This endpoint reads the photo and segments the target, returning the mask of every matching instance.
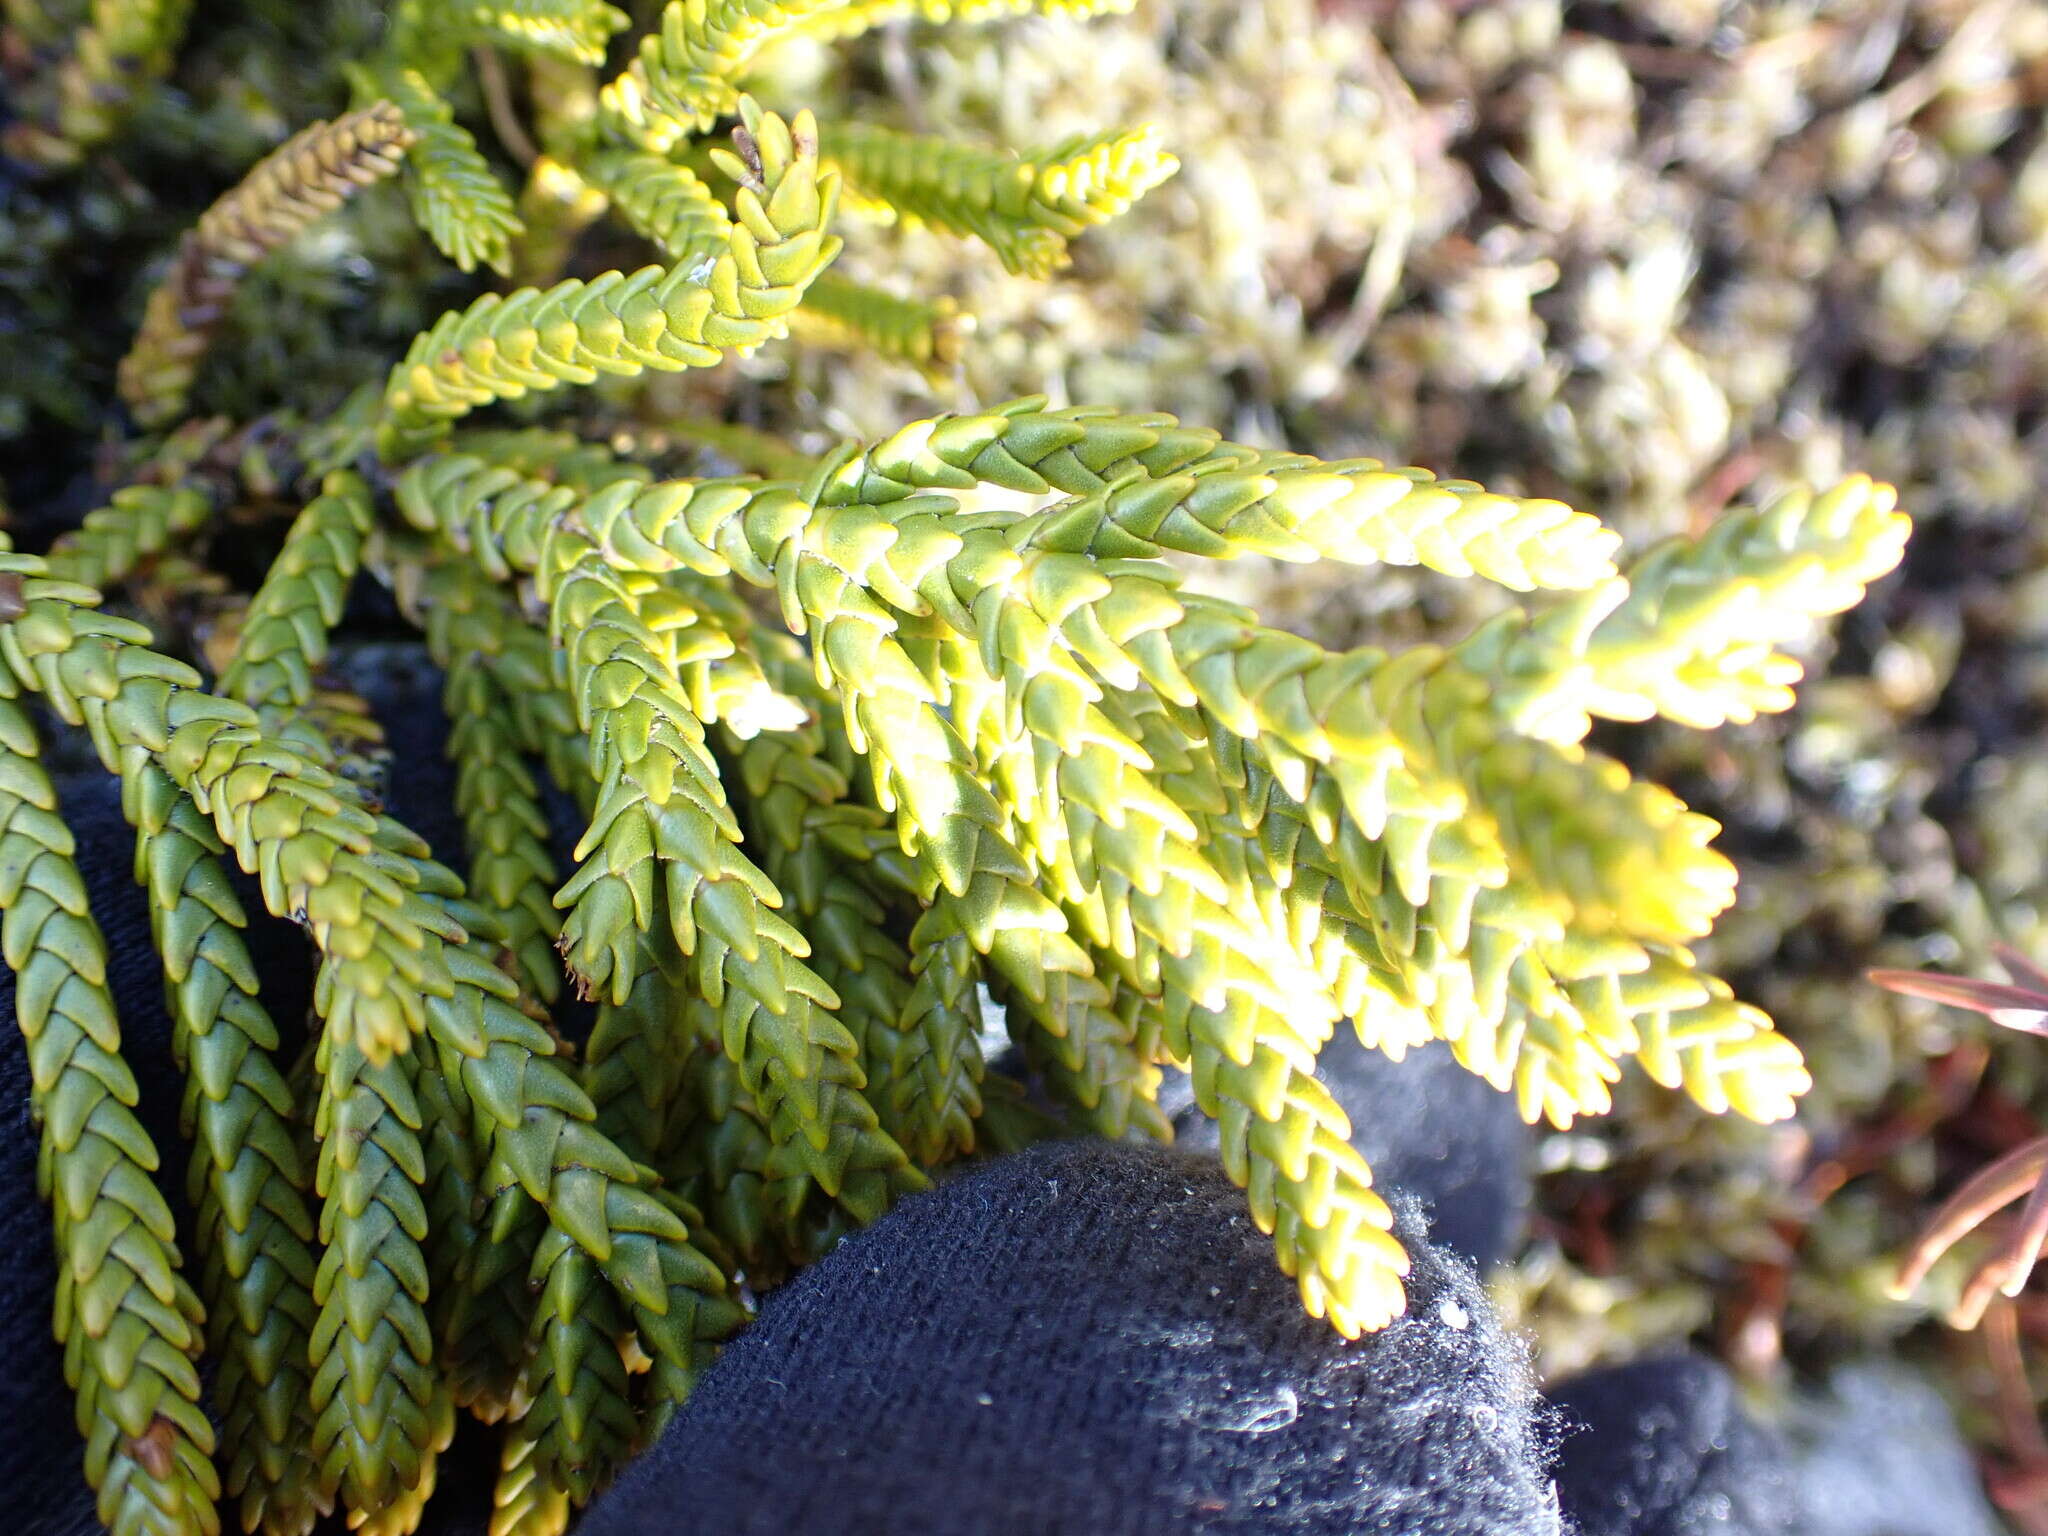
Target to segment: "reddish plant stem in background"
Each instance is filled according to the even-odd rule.
[[[1743,1372],[1760,1376],[1775,1368],[1781,1358],[1783,1319],[1789,1298],[1791,1269],[1814,1211],[1851,1181],[1877,1170],[1903,1149],[1920,1141],[1963,1110],[1977,1094],[1990,1053],[1987,1044],[1970,1039],[1930,1063],[1927,1090],[1914,1101],[1874,1121],[1850,1127],[1838,1147],[1810,1162],[1794,1189],[1795,1212],[1774,1220],[1771,1230],[1783,1246],[1779,1257],[1746,1265],[1724,1313],[1719,1333],[1722,1355]]]
[[[1981,1331],[1994,1387],[1994,1405],[2009,1463],[1991,1461],[1984,1469],[1987,1488],[1995,1504],[2028,1536],[2048,1536],[2048,1438],[2042,1431],[2022,1353],[2020,1312],[2012,1302],[2000,1300],[1988,1308]]]

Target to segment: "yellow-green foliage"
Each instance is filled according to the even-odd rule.
[[[430,32],[459,41],[494,43],[520,50],[557,54],[573,62],[589,65],[602,64],[609,39],[631,23],[625,12],[600,0],[457,0],[453,3],[420,4],[415,12],[415,23]]]
[[[863,349],[929,370],[937,371],[959,360],[970,323],[960,315],[957,305],[945,295],[930,301],[902,297],[826,272],[812,284],[794,318],[794,330],[800,338],[854,350]]]
[[[470,134],[454,120],[452,110],[417,69],[400,68],[378,78],[381,93],[394,102],[416,137],[405,164],[405,184],[416,218],[440,250],[464,272],[481,263],[503,273],[509,270],[510,241],[523,231],[510,196],[482,156]]]
[[[204,1309],[180,1273],[172,1215],[151,1178],[160,1156],[133,1113],[137,1087],[120,1054],[120,1029],[106,981],[106,948],[88,907],[85,890],[17,679],[8,678],[0,714],[0,854],[5,854],[0,944],[16,977],[15,1015],[29,1051],[33,1113],[43,1128],[38,1177],[53,1210],[57,1253],[56,1308],[65,1344],[65,1377],[77,1396],[78,1422],[87,1439],[86,1472],[99,1491],[98,1515],[111,1530],[215,1532],[220,1483],[210,1459],[215,1437],[202,1407],[197,1366]]]
[[[240,184],[222,196],[181,240],[171,268],[152,292],[137,338],[119,367],[120,394],[145,424],[161,426],[181,416],[199,363],[237,285],[248,269],[367,185],[391,175],[417,137],[397,107],[388,101],[378,101],[328,123],[309,126],[259,163]]]
[[[841,241],[826,233],[837,188],[832,175],[818,172],[815,129],[805,113],[788,126],[748,104],[741,156],[715,150],[719,165],[740,184],[725,249],[707,267],[647,267],[629,276],[614,271],[588,283],[567,279],[552,288],[486,296],[422,334],[392,372],[378,435],[379,451],[388,459],[418,450],[453,420],[484,404],[566,384],[590,384],[599,376],[711,366],[726,349],[750,348],[778,335],[809,282],[839,252]]]
[[[1029,154],[988,150],[864,124],[836,127],[826,146],[827,161],[842,170],[851,190],[863,204],[887,216],[904,216],[950,234],[976,237],[988,244],[1011,271],[1044,277],[1068,261],[1067,240],[1126,211],[1143,194],[1173,174],[1178,164],[1150,130],[1100,135]]]
[[[730,241],[731,219],[725,205],[693,171],[660,155],[632,149],[610,149],[589,157],[582,167],[590,183],[609,197],[613,208],[626,223],[656,246],[672,265],[687,272],[716,257]]]
[[[89,150],[118,134],[135,109],[144,90],[168,68],[189,18],[192,0],[91,0],[86,22],[73,33],[68,51],[49,82],[30,92],[30,114],[8,130],[3,141],[8,153],[48,168],[71,167]]]
[[[967,333],[949,302],[839,278],[838,194],[987,243],[1013,270],[1041,275],[1175,168],[1142,128],[1023,156],[765,111],[741,87],[767,47],[913,13],[1009,14],[1031,5],[674,0],[614,80],[592,74],[623,14],[589,0],[502,0],[402,6],[353,83],[366,104],[287,143],[188,236],[122,376],[146,423],[180,416],[218,311],[247,267],[404,156],[417,220],[455,263],[546,276],[449,310],[354,398],[239,474],[172,440],[137,443],[138,477],[44,557],[0,553],[0,895],[64,1265],[57,1318],[104,1518],[119,1533],[213,1531],[219,1492],[194,1356],[213,1350],[228,1492],[253,1528],[299,1534],[337,1507],[380,1531],[416,1526],[459,1410],[507,1421],[495,1530],[550,1535],[667,1419],[744,1314],[736,1281],[766,1286],[961,1157],[1013,1145],[1032,1120],[983,1056],[984,996],[1000,1003],[1022,1062],[1071,1127],[1162,1137],[1161,1069],[1182,1068],[1307,1310],[1353,1336],[1401,1313],[1407,1259],[1315,1060],[1339,1027],[1393,1053],[1438,1038],[1538,1119],[1601,1112],[1626,1060],[1713,1110],[1779,1119],[1808,1082],[1797,1050],[1689,954],[1735,892],[1711,822],[1583,744],[1594,720],[1742,721],[1791,702],[1789,643],[1897,563],[1908,524],[1865,478],[1732,513],[1703,533],[1624,561],[1613,533],[1570,507],[1365,459],[1327,462],[1240,445],[1168,418],[1016,401],[810,456],[715,420],[677,430],[771,469],[774,477],[663,478],[617,442],[472,415],[608,379],[709,367],[798,331],[943,370]],[[104,982],[102,952],[21,698],[32,693],[86,736],[124,791],[184,1062],[200,1296],[184,1283]],[[353,581],[384,581],[445,673],[466,881],[379,804],[363,771],[364,717],[321,677]],[[1331,652],[1182,584],[1189,562],[1252,558],[1421,567],[1535,596],[1451,645]],[[194,548],[224,505],[289,481],[300,507],[211,688],[100,594]],[[319,949],[314,1049],[291,1071],[256,988],[227,860]],[[529,54],[542,142],[517,207],[451,100],[466,49]],[[606,206],[660,264],[558,276]],[[560,1051],[547,1005],[570,988],[598,1006],[578,1060]],[[555,867],[542,777],[583,816],[571,870]],[[691,136],[728,116],[732,145],[699,155]]]

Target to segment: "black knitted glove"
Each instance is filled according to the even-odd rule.
[[[1796,1508],[1783,1442],[1755,1426],[1739,1407],[1733,1382],[1718,1364],[1695,1356],[1671,1354],[1584,1374],[1552,1390],[1552,1400],[1567,1422],[1557,1473],[1560,1494],[1585,1536],[1793,1536]]]
[[[1222,1171],[1210,1158],[1152,1147],[1077,1142],[1036,1147],[913,1199],[769,1298],[759,1323],[729,1348],[663,1439],[585,1519],[583,1536],[644,1536],[688,1530],[767,1536],[1022,1536],[1026,1533],[1407,1532],[1460,1536],[1532,1536],[1561,1530],[1545,1468],[1540,1409],[1521,1347],[1500,1333],[1469,1268],[1423,1240],[1416,1206],[1403,1201],[1398,1229],[1414,1260],[1408,1317],[1352,1344],[1306,1315]]]

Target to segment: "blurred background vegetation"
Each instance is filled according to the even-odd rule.
[[[1870,965],[1987,971],[1994,939],[2048,955],[2048,339],[2048,0],[1626,0],[1140,0],[1127,15],[948,32],[902,23],[849,46],[790,45],[770,60],[764,93],[846,118],[886,101],[890,120],[1025,147],[1109,123],[1155,123],[1183,170],[1122,220],[1077,242],[1073,267],[1050,283],[1006,276],[981,248],[910,230],[858,243],[859,278],[960,307],[959,359],[931,372],[826,347],[780,348],[706,372],[594,392],[585,425],[718,463],[720,422],[780,434],[802,448],[1020,394],[1174,412],[1242,439],[1328,455],[1372,454],[1574,503],[1642,542],[1705,524],[1733,497],[1860,468],[1897,484],[1919,527],[1903,570],[1839,625],[1794,713],[1736,731],[1627,730],[1607,745],[1723,822],[1743,894],[1703,957],[1802,1044],[1819,1084],[1793,1126],[1718,1122],[1634,1082],[1611,1117],[1540,1137],[1539,1211],[1520,1265],[1498,1288],[1550,1374],[1689,1338],[1727,1359],[1765,1394],[1874,1350],[1922,1361],[1962,1412],[2014,1514],[2031,1525],[2027,1476],[2048,1463],[2022,1370],[2048,1339],[2048,1302],[2029,1296],[1966,1337],[1934,1323],[1969,1263],[1966,1250],[1909,1303],[1884,1288],[1917,1223],[1961,1174],[2039,1129],[2048,1106],[2048,1047],[1866,984]],[[339,62],[369,50],[381,8],[355,0],[201,0],[175,71],[119,147],[73,178],[37,183],[0,163],[0,486],[27,542],[84,512],[118,438],[111,374],[178,230],[289,131],[344,106]],[[288,408],[316,414],[383,367],[412,332],[483,286],[433,253],[389,185],[358,198],[246,283],[197,396],[241,422]],[[1333,645],[1459,633],[1482,615],[1480,584],[1332,568],[1229,570],[1232,594]],[[0,70],[20,90],[45,66],[67,5],[9,0]],[[647,257],[599,225],[592,261],[632,267]]]

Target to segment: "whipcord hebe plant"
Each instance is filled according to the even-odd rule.
[[[60,1261],[55,1319],[104,1522],[119,1532],[215,1531],[223,1492],[251,1529],[300,1533],[337,1504],[369,1530],[412,1529],[460,1409],[507,1425],[496,1529],[552,1533],[676,1407],[756,1290],[925,1184],[928,1170],[1051,1125],[983,1062],[983,1001],[996,1000],[1042,1098],[1079,1129],[1161,1137],[1160,1065],[1181,1066],[1307,1309],[1350,1337],[1399,1315],[1406,1259],[1315,1059],[1343,1022],[1390,1053],[1439,1037],[1534,1119],[1604,1111],[1625,1057],[1710,1110],[1779,1119],[1808,1082],[1795,1047],[1690,956],[1735,887],[1709,821],[1582,743],[1595,718],[1716,725],[1787,707],[1800,667],[1779,650],[1897,563],[1908,522],[1868,479],[1784,495],[1616,566],[1617,538],[1583,513],[1365,459],[1319,463],[1152,417],[1023,402],[929,420],[770,477],[678,480],[566,432],[469,424],[481,407],[613,376],[709,366],[808,322],[937,365],[961,342],[951,311],[837,279],[839,196],[984,241],[1019,272],[1057,268],[1071,236],[1127,207],[1174,164],[1143,131],[1018,156],[763,112],[736,84],[785,35],[846,33],[917,8],[900,0],[674,0],[609,84],[594,74],[627,18],[596,0],[393,6],[386,51],[350,70],[362,104],[278,148],[184,237],[119,378],[144,438],[124,487],[44,556],[0,554],[0,931],[30,1054]],[[389,373],[324,420],[270,429],[259,478],[308,492],[211,685],[100,596],[188,546],[250,487],[234,424],[184,421],[201,357],[242,273],[344,199],[398,171],[422,227],[453,260],[552,281],[487,295],[427,329]],[[188,1088],[195,1291],[140,1123],[91,912],[39,748],[32,699],[89,737],[133,824]],[[1189,563],[1250,557],[1410,565],[1563,596],[1442,646],[1332,653],[1182,584]],[[365,715],[322,671],[358,572],[386,583],[445,673],[467,881],[378,804]],[[9,148],[54,169],[84,164],[176,42],[181,6],[98,0]],[[540,149],[515,200],[441,94],[471,47],[531,54]],[[317,1051],[294,1067],[258,992],[228,859],[318,946]],[[552,282],[577,232],[608,205],[662,252],[662,265]],[[543,776],[580,806],[588,827],[566,873],[550,853]],[[548,1022],[565,977],[598,1007],[588,1042],[569,1050]],[[221,1472],[195,1361],[212,1352]],[[697,134],[733,116],[732,147],[699,154]]]

